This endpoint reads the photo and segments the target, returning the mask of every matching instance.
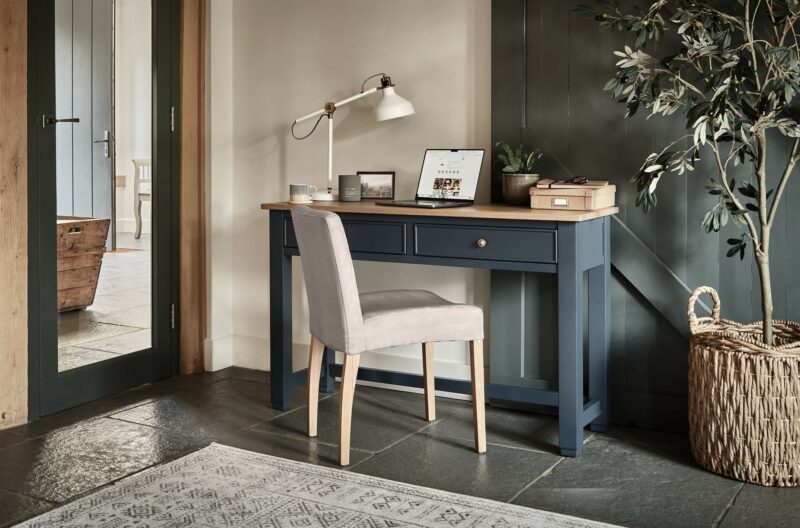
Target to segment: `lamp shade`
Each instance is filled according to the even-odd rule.
[[[393,86],[389,86],[381,89],[382,95],[381,101],[376,106],[374,110],[375,120],[380,121],[389,120],[410,115],[416,113],[412,103],[406,99],[396,94]]]

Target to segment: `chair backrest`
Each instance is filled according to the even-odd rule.
[[[137,193],[141,192],[150,194],[152,191],[152,163],[150,159],[133,159],[132,161],[134,165],[134,193]]]
[[[308,299],[311,333],[330,348],[349,354],[356,354],[365,351],[365,335],[361,308],[353,264],[341,219],[336,214],[312,209],[306,206],[295,206],[291,211],[295,233],[300,250]]]

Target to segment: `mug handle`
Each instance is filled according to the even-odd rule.
[[[318,189],[316,186],[310,185],[309,184],[310,194],[318,193]]]

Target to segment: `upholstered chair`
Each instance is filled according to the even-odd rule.
[[[451,303],[428,291],[414,290],[385,291],[359,294],[348,243],[342,223],[338,215],[298,205],[291,210],[295,234],[298,241],[306,285],[312,338],[309,358],[308,379],[308,435],[316,437],[320,372],[325,346],[344,353],[341,388],[339,427],[339,463],[349,465],[351,416],[356,379],[361,354],[373,350],[402,345],[422,344],[426,417],[430,421],[435,420],[433,343],[443,341],[470,341],[475,450],[479,453],[486,452],[483,374],[483,314],[481,308],[472,305]]]

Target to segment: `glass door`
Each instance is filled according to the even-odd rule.
[[[176,126],[179,18],[178,1],[114,0],[49,0],[35,3],[31,13],[31,53],[36,70],[29,80],[35,96],[36,139],[30,201],[36,204],[35,249],[38,254],[32,269],[38,276],[31,320],[39,323],[31,343],[32,369],[38,369],[38,387],[32,387],[31,408],[44,415],[173,374],[177,363],[175,316],[177,263],[176,208],[178,137]]]

